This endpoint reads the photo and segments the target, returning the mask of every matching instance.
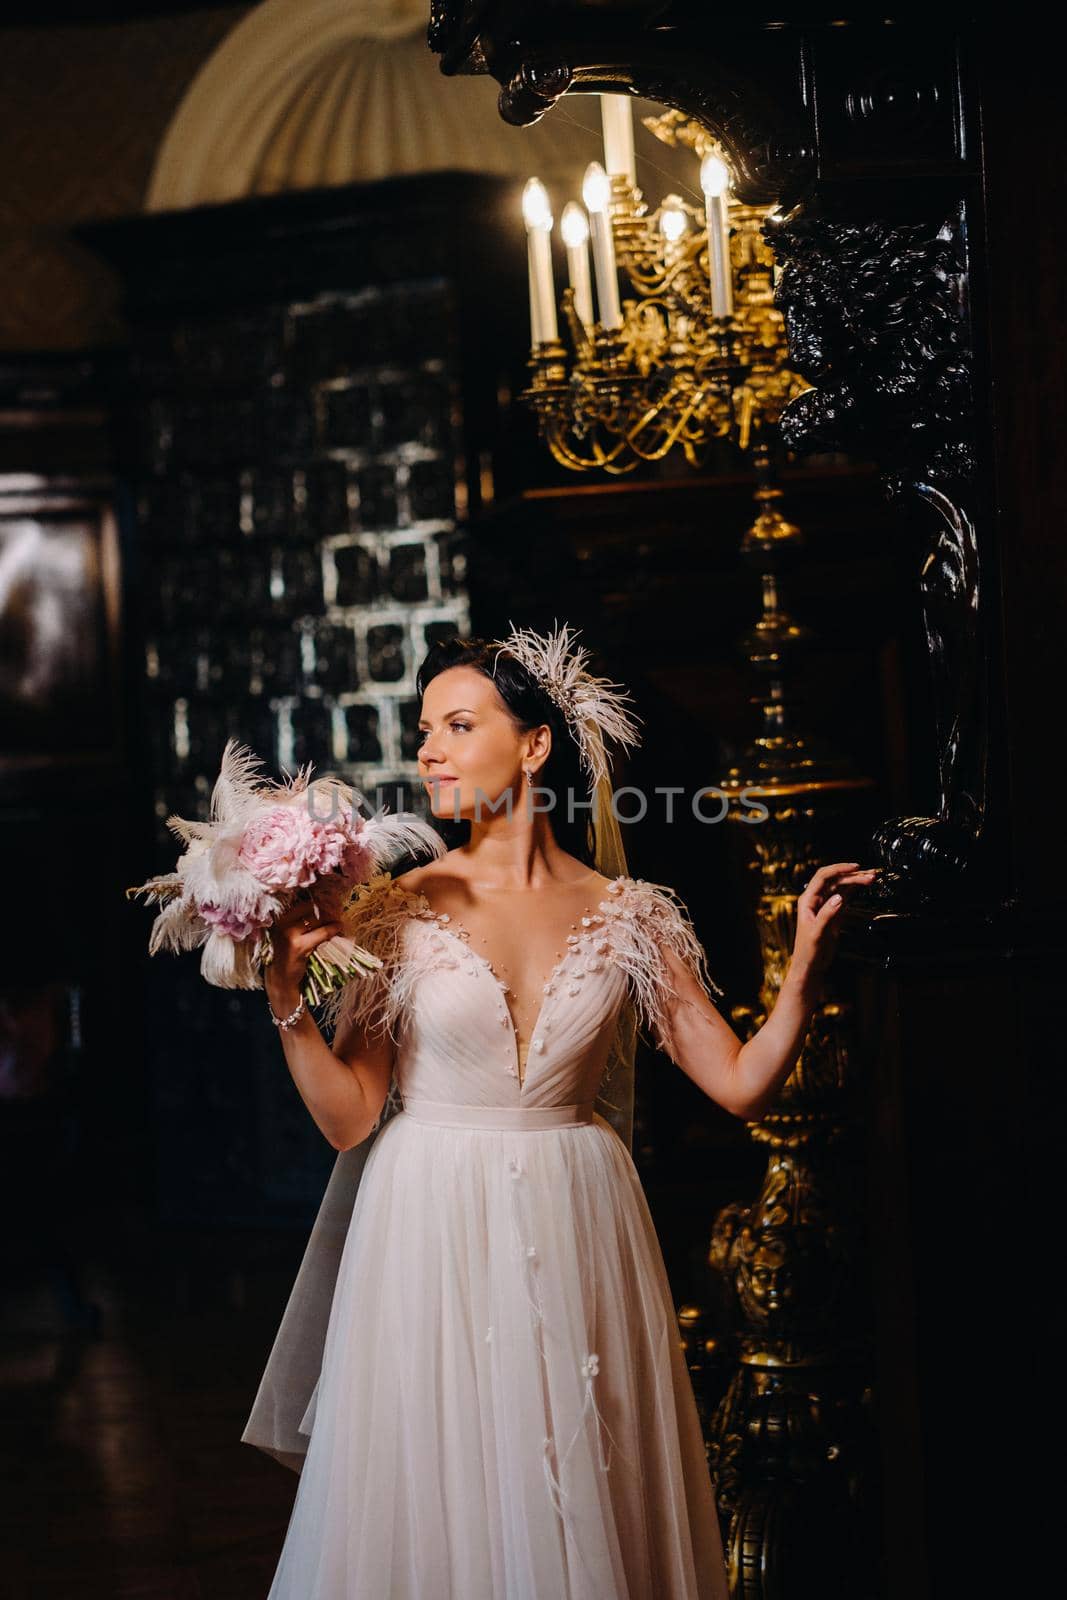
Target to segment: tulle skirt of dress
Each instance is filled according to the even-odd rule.
[[[624,1143],[604,1120],[524,1131],[432,1125],[400,1112],[381,1130],[367,1159],[341,1257],[319,1382],[302,1426],[311,1439],[269,1600],[726,1600],[727,1588],[715,1503],[691,1382],[681,1349],[665,1266],[639,1177]]]

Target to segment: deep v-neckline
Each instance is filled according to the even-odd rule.
[[[594,925],[593,919],[602,907],[609,903],[603,897],[594,904],[585,906],[578,916],[578,923],[585,924],[580,933],[567,933],[566,947],[542,982],[542,996],[530,1035],[525,1064],[520,1058],[518,1033],[514,1016],[506,998],[510,988],[500,976],[492,962],[470,943],[471,933],[451,913],[435,911],[431,903],[422,891],[396,885],[402,893],[422,906],[434,922],[439,932],[447,936],[476,960],[499,988],[509,1028],[515,1073],[521,1094],[527,1082],[531,1051],[540,1035],[543,1019],[557,979],[561,976],[564,965],[587,939],[603,932],[602,918]],[[620,875],[604,886],[605,896],[615,896],[619,904],[634,880]],[[567,928],[578,926],[570,923]]]

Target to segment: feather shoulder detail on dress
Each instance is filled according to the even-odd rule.
[[[670,1025],[670,1004],[676,994],[664,952],[670,951],[688,969],[712,1004],[721,999],[724,993],[709,975],[706,953],[698,937],[685,903],[672,887],[639,879],[629,881],[627,893],[611,897],[600,903],[612,911],[607,931],[617,965],[627,974],[629,990],[639,1024],[646,1029],[658,1047],[674,1055]]]
[[[405,940],[405,931],[413,917],[433,922],[436,916],[421,893],[405,888],[384,872],[355,887],[341,911],[345,933],[381,960],[382,968],[351,980],[325,1001],[321,1020],[335,1032],[354,1023],[371,1035],[387,1030],[396,1043],[404,1013],[422,977],[444,964],[453,965],[456,959],[432,940]],[[686,966],[711,1001],[722,998],[722,990],[709,975],[705,953],[683,900],[670,886],[630,878],[614,883],[598,905],[607,914],[599,929],[610,947],[613,962],[627,976],[629,993],[637,1020],[659,1047],[672,1054],[669,1014],[675,992],[664,953],[669,950]]]
[[[393,880],[388,872],[381,872],[355,887],[340,909],[344,933],[380,959],[382,967],[366,975],[353,978],[326,999],[320,1020],[335,1032],[354,1023],[371,1036],[386,1030],[397,1043],[398,1029],[411,993],[421,976],[437,964],[419,942],[405,943],[405,929],[412,917],[414,894]]]

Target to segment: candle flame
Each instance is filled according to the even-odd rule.
[[[710,153],[703,160],[700,171],[700,181],[702,190],[707,197],[721,196],[729,186],[730,171],[720,157]]]
[[[532,176],[525,185],[522,200],[522,207],[525,224],[528,230],[537,229],[551,231],[553,219],[548,193],[540,179]]]
[[[579,247],[587,243],[589,236],[589,224],[584,210],[576,202],[570,201],[564,208],[561,219],[561,233],[565,245],[570,248]]]
[[[660,230],[667,241],[671,243],[677,242],[686,232],[688,227],[688,220],[686,215],[679,205],[670,203],[674,197],[668,197],[668,200],[664,202],[660,218]]]
[[[607,210],[611,191],[610,182],[603,166],[597,162],[593,162],[587,167],[583,183],[583,197],[586,207],[590,212],[599,213]]]

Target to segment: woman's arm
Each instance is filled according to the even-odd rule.
[[[792,964],[768,1019],[752,1037],[744,1042],[704,993],[691,972],[672,951],[664,952],[675,994],[669,1005],[671,1036],[668,1052],[679,1067],[709,1096],[729,1112],[748,1121],[759,1120],[770,1107],[795,1064],[817,1002],[817,995],[805,990],[800,980],[794,980]]]
[[[797,902],[797,934],[789,967],[770,1016],[751,1038],[744,1043],[702,990],[697,978],[671,949],[663,952],[675,993],[667,1008],[669,1028],[667,1051],[682,1070],[725,1110],[746,1120],[760,1120],[771,1107],[795,1065],[821,992],[823,977],[836,948],[838,914],[844,901],[843,888],[870,883],[878,869],[858,870],[858,863],[836,863],[819,869]]]
[[[332,1146],[341,1152],[366,1140],[379,1118],[387,1095],[393,1066],[394,1046],[388,1032],[373,1041],[353,1028],[341,1046],[335,1038],[333,1049],[328,1046],[310,1012],[305,1010],[296,1024],[286,1030],[279,1029],[283,1052],[293,1080],[312,1118]],[[299,1002],[299,990],[288,996],[272,993],[271,1003],[276,1015],[289,1015]]]
[[[335,1149],[342,1151],[362,1142],[372,1131],[384,1106],[392,1070],[394,1045],[387,1031],[372,1037],[358,1026],[338,1031],[331,1050],[309,1010],[305,1009],[296,1023],[285,1029],[278,1029],[285,1058],[296,1087],[316,1125]],[[340,929],[339,923],[320,923],[311,905],[302,903],[280,918],[271,931],[275,954],[264,974],[264,988],[275,1017],[288,1017],[300,1004],[302,978],[308,954]]]

